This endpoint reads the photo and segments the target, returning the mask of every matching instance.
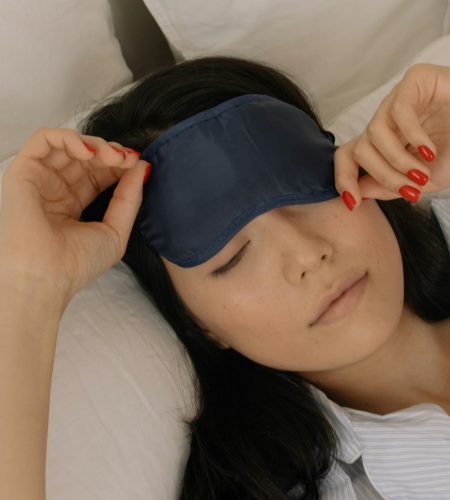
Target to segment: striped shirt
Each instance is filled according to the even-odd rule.
[[[339,439],[340,447],[339,453],[328,474],[320,485],[320,498],[324,500],[410,500],[414,499],[429,500],[450,500],[450,417],[442,407],[433,403],[422,403],[384,415],[380,415],[340,406],[331,400],[319,389],[310,385],[313,395],[332,424]],[[441,226],[450,251],[450,199],[431,199],[430,209]],[[296,486],[287,495],[293,499],[298,498],[302,487]]]

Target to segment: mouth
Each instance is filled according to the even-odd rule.
[[[338,290],[333,293],[324,300],[314,321],[308,326],[314,326],[320,324],[330,323],[345,316],[353,310],[365,290],[368,279],[368,272],[366,271],[363,276],[351,279],[350,282],[344,283],[340,286]]]

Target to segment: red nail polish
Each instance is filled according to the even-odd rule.
[[[424,145],[422,145],[418,147],[418,150],[424,159],[428,161],[432,161],[435,157],[434,153],[426,146]]]
[[[87,149],[91,152],[95,154],[96,153],[96,149],[88,144],[84,142],[83,143]]]
[[[137,151],[127,147],[123,147],[125,148],[123,149],[129,153],[134,154],[138,156],[138,158],[140,157],[140,153]]]
[[[420,196],[420,191],[413,187],[407,185],[403,185],[399,190],[399,192],[403,197],[412,202],[417,202]]]
[[[341,197],[349,210],[352,211],[356,203],[356,202],[352,195],[348,191],[344,191],[341,193]]]
[[[143,183],[144,185],[147,181],[152,167],[152,165],[153,164],[149,163],[147,168],[146,173],[144,177]]]
[[[113,150],[114,148],[114,150],[122,155],[125,160],[126,158],[126,152],[121,149],[118,148],[114,146],[110,145]]]
[[[416,169],[411,169],[407,172],[407,176],[413,181],[419,184],[420,185],[425,185],[428,181],[429,180],[428,176],[424,173]]]

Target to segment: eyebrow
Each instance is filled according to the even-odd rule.
[[[231,267],[238,261],[242,258],[246,250],[248,245],[250,242],[250,240],[246,242],[246,243],[229,261],[220,267],[216,269],[211,272],[212,275],[217,275],[225,271],[230,267]]]

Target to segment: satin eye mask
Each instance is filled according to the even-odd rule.
[[[143,200],[136,219],[138,229],[149,244],[162,256],[181,267],[199,266],[219,252],[238,231],[254,218],[262,213],[284,205],[319,202],[339,196],[334,183],[334,136],[329,131],[324,133],[310,116],[297,107],[267,95],[257,94],[246,94],[231,99],[188,118],[172,127],[148,145],[141,154],[141,158],[152,163],[152,171],[148,182],[144,185]]]

